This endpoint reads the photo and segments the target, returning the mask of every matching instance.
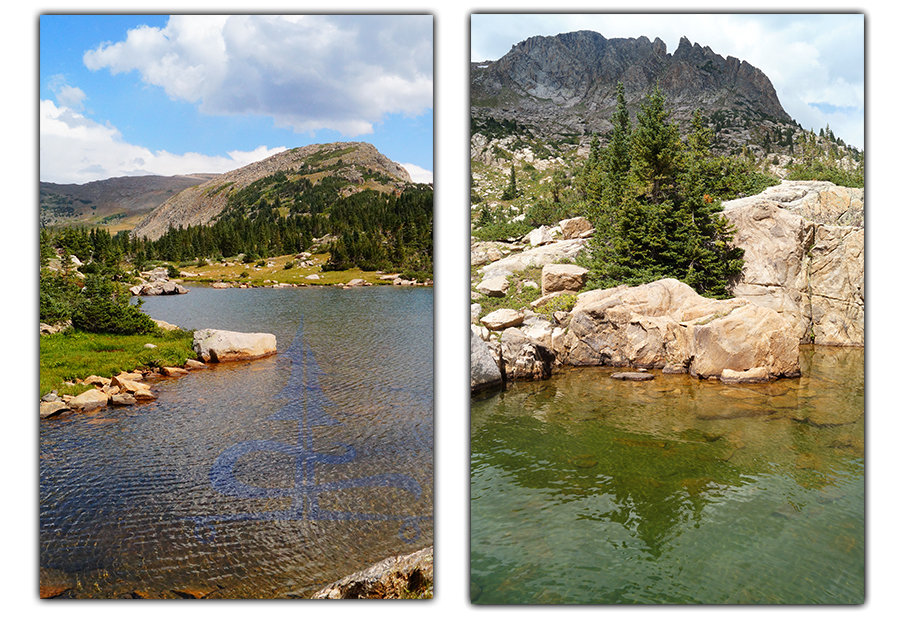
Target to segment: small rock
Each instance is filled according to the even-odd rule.
[[[111,405],[120,406],[127,406],[136,404],[137,400],[133,395],[125,393],[119,393],[111,396],[109,401]]]
[[[506,276],[494,276],[484,280],[476,286],[476,291],[491,297],[504,297],[509,289],[509,283]]]
[[[719,379],[725,384],[745,383],[758,383],[770,381],[769,373],[766,367],[756,367],[743,371],[736,371],[729,369],[723,369]]]
[[[67,405],[61,401],[43,402],[40,403],[40,418],[47,418],[56,416],[69,409]]]
[[[612,374],[611,378],[620,380],[637,381],[648,381],[654,379],[654,375],[648,372],[640,372],[636,371],[634,372],[621,372]]]
[[[147,401],[154,400],[158,397],[154,393],[147,388],[137,390],[133,393],[133,397],[138,401]]]
[[[93,389],[85,392],[74,397],[68,406],[82,412],[88,412],[107,406],[109,396],[97,389]]]
[[[166,376],[175,377],[185,375],[189,372],[185,369],[177,367],[160,367],[160,373]]]
[[[491,330],[499,330],[520,325],[524,322],[524,314],[512,309],[507,309],[503,308],[492,312],[480,319],[481,323]]]

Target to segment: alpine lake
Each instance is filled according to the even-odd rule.
[[[545,382],[514,382],[503,391],[473,396],[471,411],[471,600],[477,604],[857,604],[865,600],[864,349],[801,346],[801,377],[762,384],[730,385],[655,371],[652,381],[632,382],[609,378],[619,368],[564,368]]]
[[[278,353],[263,359],[214,365],[179,378],[158,380],[153,386],[157,401],[124,408],[111,408],[40,424],[40,585],[67,589],[62,598],[251,598],[306,597],[323,586],[388,557],[411,553],[433,543],[433,289],[417,287],[215,289],[193,286],[187,295],[145,298],[145,313],[186,329],[210,328],[276,334]]]

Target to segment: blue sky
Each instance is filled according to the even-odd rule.
[[[865,16],[861,13],[852,14],[778,13],[744,15],[697,12],[681,14],[472,14],[471,61],[495,60],[507,53],[513,45],[532,36],[547,36],[581,30],[593,30],[608,38],[636,38],[643,35],[652,40],[658,37],[665,42],[669,53],[674,53],[682,36],[725,57],[734,56],[762,70],[769,78],[775,88],[783,108],[805,128],[818,130],[828,125],[835,134],[849,144],[861,149],[865,148],[864,115],[865,88],[864,49]]]
[[[61,183],[81,183],[115,176],[229,171],[292,147],[337,141],[368,141],[391,159],[405,166],[416,181],[433,181],[433,19],[431,15],[291,16],[41,15],[40,20],[40,180]]]

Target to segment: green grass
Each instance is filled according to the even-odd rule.
[[[192,349],[193,333],[189,331],[175,331],[159,334],[137,335],[121,335],[86,333],[70,329],[66,332],[40,337],[40,396],[55,389],[61,393],[76,394],[89,388],[65,386],[65,382],[85,378],[91,375],[110,377],[124,371],[130,371],[140,367],[181,366],[188,358],[197,358]],[[143,348],[147,342],[158,346],[154,349]]]
[[[529,308],[531,302],[541,297],[540,283],[541,279],[541,269],[533,267],[506,277],[510,285],[506,295],[502,297],[495,297],[485,296],[475,301],[482,306],[482,316],[501,308],[508,308],[518,310],[523,310]],[[519,291],[520,284],[526,281],[532,281],[538,284],[538,288],[521,286]]]
[[[374,284],[390,284],[390,281],[381,280],[378,272],[361,270],[357,268],[340,271],[322,271],[322,265],[326,263],[329,257],[328,253],[314,254],[310,260],[314,265],[310,267],[301,267],[298,263],[295,253],[260,260],[267,264],[272,262],[272,266],[257,267],[253,264],[242,264],[233,257],[229,262],[234,266],[224,266],[219,262],[203,266],[189,265],[179,270],[198,275],[194,277],[183,277],[183,281],[189,283],[209,283],[217,281],[263,285],[265,280],[276,281],[283,283],[315,285],[325,285],[344,284],[353,279],[363,279]],[[321,278],[311,281],[305,277],[314,273]],[[292,267],[285,269],[285,265],[290,262],[295,263]]]

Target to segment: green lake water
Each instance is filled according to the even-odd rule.
[[[654,381],[627,382],[611,379],[612,368],[565,369],[546,382],[516,383],[503,392],[474,398],[471,411],[471,598],[475,604],[858,604],[865,600],[864,350],[856,348],[801,347],[801,378],[752,385],[730,385],[656,372]]]

